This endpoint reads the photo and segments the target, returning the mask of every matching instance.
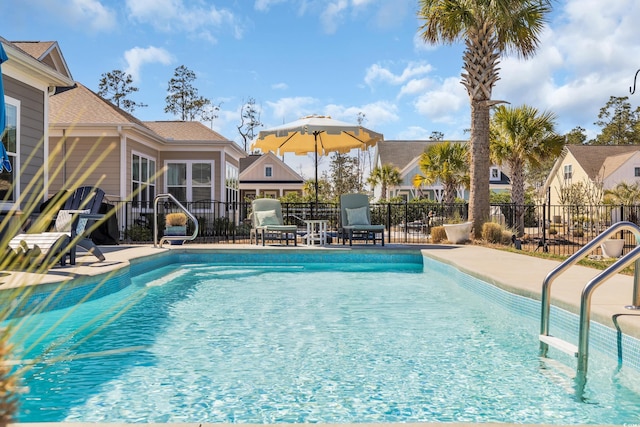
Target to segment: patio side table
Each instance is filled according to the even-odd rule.
[[[307,228],[306,235],[306,243],[308,246],[321,245],[325,245],[327,242],[327,236],[328,220],[305,220]]]

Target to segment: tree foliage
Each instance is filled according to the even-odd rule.
[[[240,112],[241,118],[241,123],[237,127],[238,130],[243,139],[244,144],[243,145],[244,150],[247,151],[248,145],[256,136],[256,129],[264,125],[260,122],[260,112],[256,107],[255,98],[249,98],[243,105]]]
[[[425,152],[420,155],[419,166],[420,170],[424,175],[416,174],[413,179],[413,186],[418,187],[425,185],[431,185],[441,181],[444,188],[444,202],[448,204],[454,204],[458,187],[468,184],[468,164],[469,154],[467,144],[453,143],[449,141],[443,141],[429,146]]]
[[[397,185],[401,183],[402,179],[400,171],[397,167],[390,164],[387,164],[375,167],[371,172],[368,180],[369,184],[373,187],[381,184],[381,197],[384,199],[389,200],[388,188],[391,186]]]
[[[99,88],[98,95],[111,102],[118,107],[129,112],[134,112],[137,107],[145,107],[148,105],[128,99],[129,95],[140,90],[133,85],[133,80],[131,75],[118,69],[102,74],[99,83]]]
[[[362,192],[362,186],[359,177],[359,159],[356,157],[352,157],[346,154],[341,154],[336,152],[331,155],[329,169],[329,173],[331,185],[331,198],[337,201],[342,194]]]
[[[587,139],[587,135],[585,133],[585,129],[577,125],[575,128],[568,132],[565,136],[565,143],[571,145],[580,145],[584,144]]]
[[[555,133],[555,115],[550,112],[540,112],[536,109],[526,105],[516,107],[499,106],[495,109],[490,126],[491,156],[495,163],[499,165],[506,164],[511,172],[511,182],[512,186],[511,197],[516,209],[516,223],[520,236],[524,231],[525,172],[531,167],[539,167],[546,158],[558,156],[562,150],[565,138]]]
[[[212,120],[211,116],[211,112],[207,107],[212,104],[209,99],[199,96],[198,91],[192,84],[196,79],[195,73],[182,64],[175,69],[174,76],[170,79],[167,90],[168,94],[165,99],[166,103],[164,111],[178,116],[181,120],[186,121],[200,120],[205,121]]]
[[[598,116],[598,120],[594,123],[602,128],[601,131],[591,143],[601,145],[613,145],[636,144],[640,143],[640,107],[632,110],[631,105],[628,101],[628,97],[619,97],[611,96],[608,102],[601,108]]]

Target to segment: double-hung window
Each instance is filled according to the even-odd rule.
[[[567,180],[571,180],[572,178],[572,165],[570,164],[566,165],[564,165],[564,179]]]
[[[210,200],[214,199],[213,188],[213,177],[214,165],[213,161],[206,162],[198,161],[183,161],[179,162],[171,161],[166,163],[166,187],[168,192],[181,202],[189,202],[203,200]]]
[[[19,164],[18,159],[20,143],[19,139],[20,119],[20,101],[5,95],[6,117],[6,128],[0,137],[7,153],[11,167],[11,173],[3,168],[0,174],[0,208],[4,208],[11,209],[19,197],[19,191],[17,179],[20,175]]]
[[[150,208],[156,193],[156,185],[155,181],[156,167],[156,163],[155,159],[134,152],[132,155],[132,201],[134,205],[144,209]]]

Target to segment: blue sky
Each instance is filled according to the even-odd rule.
[[[101,74],[118,68],[131,74],[139,90],[132,98],[149,106],[133,112],[141,120],[169,120],[175,118],[164,112],[167,85],[177,66],[184,65],[198,75],[194,85],[201,95],[222,106],[218,119],[208,125],[229,139],[241,142],[236,126],[240,125],[240,107],[249,97],[256,100],[265,129],[311,114],[321,114],[354,123],[359,112],[365,113],[365,126],[385,135],[385,139],[427,139],[434,130],[444,133],[446,139],[466,139],[469,126],[469,101],[460,81],[463,45],[427,46],[418,39],[418,0],[1,0],[0,13],[4,18],[0,35],[11,41],[23,40],[58,41],[74,79],[96,91]],[[636,0],[557,0],[536,56],[527,61],[505,56],[500,65],[500,77],[492,96],[517,106],[524,103],[556,113],[559,132],[564,133],[579,125],[586,129],[590,137],[595,136],[597,114],[611,96],[629,96],[632,106],[637,107],[640,93],[629,94],[635,72],[640,66],[640,47],[637,26],[640,22],[640,3]],[[308,178],[313,174],[307,157],[290,155],[284,161]]]

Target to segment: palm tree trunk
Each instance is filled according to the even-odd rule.
[[[519,158],[518,161],[510,162],[512,187],[512,194],[511,198],[515,208],[515,223],[518,236],[522,236],[524,233],[524,215],[525,211],[524,206],[524,168],[522,163]]]
[[[490,170],[489,139],[490,108],[486,101],[472,100],[471,101],[471,134],[470,149],[471,153],[470,172],[470,187],[469,210],[470,221],[473,221],[473,231],[476,238],[481,237],[483,223],[488,220],[490,208],[489,201],[489,176]]]

